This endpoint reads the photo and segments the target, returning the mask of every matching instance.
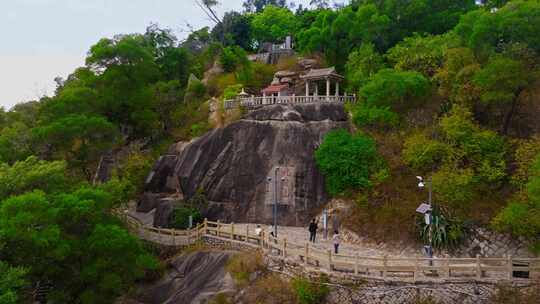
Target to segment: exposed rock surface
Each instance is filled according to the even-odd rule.
[[[206,303],[218,293],[229,293],[234,292],[234,282],[231,276],[225,270],[225,265],[232,253],[225,252],[219,252],[197,252],[182,255],[174,259],[170,264],[170,268],[161,280],[152,286],[142,288],[141,294],[137,296],[136,303],[153,304],[191,304]]]
[[[160,157],[147,179],[146,191],[163,195],[182,194],[188,199],[194,195],[198,189],[203,189],[210,203],[204,215],[212,219],[240,222],[271,222],[274,186],[274,182],[268,182],[267,177],[275,177],[277,166],[277,198],[280,225],[298,225],[306,223],[311,215],[327,200],[323,177],[317,169],[314,159],[314,152],[328,131],[338,128],[348,128],[348,117],[342,104],[323,103],[319,104],[283,105],[268,106],[249,113],[245,118],[220,129],[216,129],[193,141],[179,149],[171,149],[170,154]]]

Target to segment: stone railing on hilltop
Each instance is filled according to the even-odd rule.
[[[338,103],[356,103],[356,95],[334,96],[294,96],[277,96],[255,97],[249,97],[233,99],[224,101],[224,107],[226,111],[240,106],[251,110],[268,105],[281,104],[294,104],[317,103],[323,103],[327,102]]]
[[[266,254],[275,258],[291,261],[306,268],[312,267],[317,271],[329,273],[347,273],[359,278],[407,281],[443,281],[447,282],[458,281],[485,281],[489,282],[510,281],[526,281],[540,278],[540,258],[519,258],[515,257],[487,258],[478,256],[474,258],[398,258],[335,254],[330,250],[323,250],[311,247],[309,243],[299,244],[288,242],[286,238],[281,239],[272,237],[268,234],[256,235],[249,230],[249,225],[241,224],[225,224],[206,220],[192,229],[184,230],[157,228],[144,225],[139,221],[126,213],[117,213],[125,222],[132,232],[136,233],[140,238],[153,243],[168,246],[186,246],[201,241],[207,242],[215,241],[238,245],[239,248],[249,248],[261,250]],[[519,278],[513,275],[517,272],[528,273],[528,278]]]

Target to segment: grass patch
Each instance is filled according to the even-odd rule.
[[[324,303],[327,296],[330,292],[330,288],[326,285],[320,283],[327,283],[328,280],[326,276],[323,275],[315,281],[306,280],[308,279],[302,277],[296,278],[292,280],[292,285],[295,292],[298,303],[303,304],[315,304]]]
[[[262,255],[259,253],[240,253],[230,258],[226,266],[226,270],[230,273],[237,283],[238,285],[243,286],[249,283],[249,278],[251,274],[258,271],[263,272],[265,268]]]

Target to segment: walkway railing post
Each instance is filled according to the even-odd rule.
[[[206,218],[204,218],[203,227],[203,235],[206,235],[207,233],[208,223],[208,219]]]
[[[508,273],[507,275],[509,280],[511,280],[513,277],[513,268],[512,257],[510,254],[507,258],[507,269]]]
[[[250,242],[249,241],[249,224],[246,224],[245,240],[246,243]]]
[[[413,277],[413,281],[416,282],[418,278],[419,263],[418,258],[414,258],[414,268]]]
[[[230,239],[233,240],[234,240],[234,222],[231,222],[231,223],[230,227],[231,225],[230,234],[231,232]]]
[[[359,257],[358,253],[356,253],[355,256],[354,270],[354,274],[357,275],[358,275],[358,271]]]
[[[309,249],[309,242],[306,242],[305,244],[305,248],[304,265],[306,266],[308,265]]]
[[[285,259],[286,256],[286,252],[287,240],[285,237],[283,240],[282,250],[282,254]]]
[[[331,250],[327,250],[328,256],[328,267],[329,271],[332,271],[333,270],[332,263],[332,252]]]
[[[385,278],[386,278],[387,274],[387,257],[385,254],[383,257],[383,266],[382,277]]]
[[[219,220],[217,220],[217,230],[216,234],[219,238],[220,237],[221,225]]]
[[[188,228],[187,231],[187,235],[188,233],[187,237],[187,241],[188,245],[191,244],[191,232],[192,230]]]
[[[446,277],[451,278],[450,263],[450,256],[447,254],[446,254],[444,262],[445,270],[445,276],[448,276]]]
[[[173,227],[172,231],[172,235],[171,233],[172,237],[172,241],[173,247],[176,245],[175,242],[175,232],[176,234],[175,230],[176,231]]]
[[[476,278],[479,279],[482,277],[481,269],[480,256],[478,253],[476,256]]]

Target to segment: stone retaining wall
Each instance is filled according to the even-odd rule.
[[[458,256],[468,256],[473,257],[478,254],[483,257],[501,257],[510,255],[516,257],[535,257],[528,249],[529,244],[526,239],[514,237],[508,234],[503,234],[483,228],[474,228],[471,232],[468,238],[457,252]]]
[[[224,239],[219,239],[214,237],[202,236],[201,239],[204,244],[209,247],[213,249],[224,250],[247,251],[255,251],[259,248],[252,246],[246,245],[244,242],[232,240]]]
[[[333,304],[398,304],[415,303],[419,299],[432,298],[436,303],[447,304],[489,304],[489,298],[497,291],[497,284],[493,282],[469,280],[441,282],[401,282],[397,280],[383,279],[367,279],[356,277],[351,274],[328,272],[311,268],[305,268],[295,261],[285,260],[271,256],[266,256],[265,259],[268,269],[290,277],[301,276],[316,280],[323,273],[327,276],[331,290],[326,303]],[[514,282],[513,286],[526,292],[539,282],[519,283]]]

